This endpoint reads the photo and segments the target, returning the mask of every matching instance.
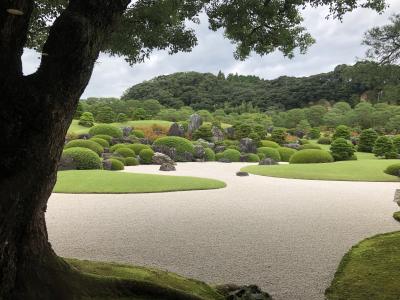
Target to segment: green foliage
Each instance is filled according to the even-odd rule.
[[[95,118],[97,122],[102,123],[111,123],[115,121],[115,114],[111,107],[109,106],[104,105],[104,106],[99,107],[96,113]]]
[[[333,141],[334,140],[338,138],[343,138],[347,140],[351,139],[350,138],[350,130],[347,126],[343,125],[338,125],[340,126],[337,126],[335,131],[332,137]]]
[[[385,170],[384,172],[387,174],[400,177],[400,163],[396,163],[396,164],[389,165]]]
[[[148,145],[144,144],[135,143],[133,144],[127,145],[128,148],[132,150],[137,154],[139,154],[141,150],[146,149],[150,149],[152,148]]]
[[[152,163],[152,159],[154,154],[154,151],[151,149],[144,149],[139,152],[140,162],[143,164],[150,164]]]
[[[193,134],[192,138],[193,140],[202,139],[209,141],[211,141],[212,135],[211,129],[211,125],[209,124],[202,124]]]
[[[256,149],[258,153],[262,153],[264,156],[264,158],[270,158],[278,162],[281,161],[281,157],[279,152],[278,150],[279,148],[261,147],[260,147]]]
[[[138,138],[144,138],[145,136],[144,132],[141,130],[134,130],[133,129],[132,134]]]
[[[116,160],[120,161],[124,166],[126,163],[126,159],[124,157],[118,156],[112,156],[111,158],[115,160]]]
[[[118,147],[113,153],[118,156],[121,156],[125,158],[130,157],[135,157],[136,155],[134,151],[126,147]]]
[[[299,139],[299,144],[301,145],[305,145],[310,144],[310,141],[307,139]]]
[[[96,137],[93,137],[89,139],[89,140],[97,143],[103,147],[104,148],[108,148],[110,146],[108,141],[104,139]]]
[[[98,155],[93,151],[87,148],[79,147],[72,147],[63,151],[62,156],[63,157],[65,157],[72,158],[75,165],[78,170],[98,169],[102,169],[102,164],[100,159]]]
[[[222,152],[222,157],[229,160],[229,161],[234,162],[238,162],[240,161],[240,157],[241,155],[239,151],[234,149],[228,149]]]
[[[118,113],[118,114],[115,121],[120,123],[124,123],[128,121],[128,116],[124,113]]]
[[[307,135],[309,139],[319,139],[321,134],[320,131],[320,129],[316,127],[313,128],[312,127],[310,131],[309,131],[308,135]]]
[[[119,143],[117,144],[116,144],[110,147],[110,151],[113,152],[120,148],[127,148],[131,145],[129,144]]]
[[[112,137],[121,138],[123,134],[121,128],[118,127],[113,125],[107,124],[99,124],[94,126],[89,130],[89,134],[93,136],[98,135],[107,135]]]
[[[275,148],[279,148],[280,146],[279,144],[273,141],[266,140],[262,140],[261,143],[262,146],[265,147]]]
[[[306,150],[301,150],[296,153],[292,156],[290,160],[290,164],[298,164],[317,163],[329,163],[334,161],[332,155],[328,152],[324,150],[312,149],[304,149]]]
[[[298,151],[296,150],[291,148],[285,147],[279,147],[277,149],[280,155],[281,159],[281,161],[285,162],[289,162],[292,155],[293,155]]]
[[[398,153],[400,153],[400,135],[396,135],[398,136],[394,136],[392,139],[393,144],[395,148],[395,151]]]
[[[252,132],[252,126],[248,123],[247,122],[245,123],[239,122],[241,123],[237,123],[234,125],[235,133],[235,138],[239,140],[243,138],[247,138]]]
[[[215,156],[215,160],[217,161],[221,159],[222,157],[223,159],[224,154],[223,156],[223,152],[218,152],[220,153],[216,153]]]
[[[175,148],[177,153],[179,154],[183,154],[184,152],[193,153],[194,151],[194,147],[192,143],[188,140],[184,138],[180,137],[172,136],[168,136],[170,137],[163,137],[156,140],[155,139],[154,145],[161,146],[166,146],[171,148]]]
[[[317,142],[319,143],[317,144],[330,145],[332,143],[332,139],[329,137],[320,137]]]
[[[74,115],[74,119],[80,119],[81,115],[84,113],[84,109],[82,103],[83,102],[78,102],[77,108]],[[87,126],[85,127],[89,127],[94,126],[92,125],[91,126]],[[79,125],[86,126],[81,124]],[[93,118],[93,115],[92,116]]]
[[[137,158],[133,157],[126,157],[125,160],[125,165],[128,166],[134,166],[139,165],[139,160],[138,162]]]
[[[259,156],[257,154],[251,153],[247,153],[246,155],[245,153],[246,162],[259,162],[260,160]]]
[[[102,134],[97,134],[99,135],[95,135],[91,138],[99,138],[105,140],[109,143],[111,143],[112,137],[108,135]]]
[[[93,151],[99,155],[104,151],[103,147],[99,144],[93,141],[80,139],[75,139],[77,140],[73,140],[67,143],[64,148],[66,149],[74,147],[80,147],[87,148]]]
[[[205,149],[205,160],[208,161],[215,161],[216,157],[215,158],[215,154],[213,150],[209,148],[205,148],[204,151]]]
[[[361,132],[358,145],[358,151],[372,153],[373,148],[376,140],[377,140],[378,136],[377,132],[374,130],[370,128],[371,129],[366,129]]]
[[[354,146],[347,140],[343,138],[336,138],[332,143],[330,149],[332,155],[335,161],[339,161],[350,160],[353,158],[355,151]]]
[[[385,136],[380,136],[376,141],[373,148],[373,154],[374,152],[375,156],[380,157],[390,156],[392,154],[390,153],[396,152],[395,149],[393,142],[389,137]]]
[[[107,162],[111,162],[111,170],[114,171],[124,170],[124,163],[114,157],[106,160]]]
[[[141,108],[137,108],[132,111],[132,119],[135,120],[143,120],[150,119],[151,116],[148,113],[145,109]]]
[[[283,145],[286,141],[286,130],[282,128],[275,128],[272,132],[271,136],[271,140],[275,142],[280,145]]]
[[[315,144],[308,143],[306,144],[301,145],[300,149],[302,150],[307,149],[319,149],[320,151],[321,147],[320,146]]]
[[[85,127],[92,127],[94,124],[94,118],[92,113],[88,112],[85,112],[80,115],[78,124]]]

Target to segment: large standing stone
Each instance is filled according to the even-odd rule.
[[[123,135],[124,137],[128,137],[131,133],[133,129],[132,127],[122,127],[121,130],[122,128]]]
[[[219,146],[215,146],[215,153],[219,153],[225,151],[226,147],[223,145],[217,145]]]
[[[70,170],[76,170],[76,164],[73,158],[68,156],[62,156],[58,164],[58,169],[59,171]]]
[[[212,141],[215,142],[219,142],[224,140],[224,135],[222,131],[219,127],[215,126],[213,126],[211,130],[212,134]]]
[[[197,130],[201,126],[203,122],[201,116],[197,114],[192,114],[189,119],[188,130],[188,134],[190,135]]]
[[[168,136],[176,136],[183,137],[185,133],[183,126],[177,123],[173,123],[170,127],[169,131],[168,132]]]
[[[195,145],[194,148],[194,158],[199,159],[201,160],[205,158],[205,150],[203,146],[201,145]]]
[[[177,153],[175,148],[166,146],[164,145],[153,145],[153,147],[152,147],[155,152],[158,152],[166,155],[172,159],[174,161],[178,160],[177,159]]]
[[[226,300],[272,300],[272,298],[267,292],[263,292],[258,286],[254,285],[242,286],[230,285],[226,285],[224,286],[220,286],[216,288],[220,291],[220,293],[224,295]]]
[[[169,156],[163,153],[157,152],[153,154],[152,160],[153,164],[161,165],[165,163],[171,164],[174,165],[175,163]]]
[[[160,167],[159,170],[162,171],[175,171],[176,169],[174,165],[172,164],[167,163],[163,163]]]
[[[274,160],[270,158],[266,158],[262,160],[259,163],[259,165],[276,165],[279,163]]]
[[[242,138],[240,141],[240,148],[241,152],[248,153],[256,153],[257,151],[257,146],[254,140],[249,138]]]
[[[233,127],[229,127],[225,129],[225,132],[229,140],[230,139],[234,139],[235,137],[235,129]]]

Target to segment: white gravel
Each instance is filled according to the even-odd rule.
[[[372,183],[294,180],[258,176],[238,177],[234,175],[245,163],[211,163],[179,163],[176,172],[166,173],[170,175],[187,175],[220,179],[227,183],[227,188],[216,190],[145,194],[101,195],[78,195],[52,194],[48,205],[47,220],[50,241],[59,255],[84,259],[111,261],[158,267],[213,283],[254,283],[271,293],[276,300],[322,300],[325,288],[329,285],[340,259],[349,248],[360,240],[375,234],[397,230],[400,226],[390,217],[397,207],[393,200],[394,193],[399,183]],[[128,167],[128,172],[161,173],[156,165]]]

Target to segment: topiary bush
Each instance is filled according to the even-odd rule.
[[[265,154],[260,152],[257,153],[257,154],[260,160],[266,159],[265,158]]]
[[[347,140],[343,138],[336,138],[332,143],[330,149],[331,154],[333,157],[335,161],[355,160],[354,159],[353,155],[354,157],[355,150],[353,145]]]
[[[145,136],[144,132],[141,130],[134,130],[130,133],[133,135],[137,137],[138,138],[144,138]]]
[[[373,153],[378,157],[383,157],[390,156],[390,154],[395,153],[396,153],[395,148],[393,142],[389,137],[385,136],[381,136],[380,138],[379,136],[375,143],[373,149]]]
[[[64,148],[67,149],[75,147],[78,147],[87,148],[93,151],[99,155],[104,151],[103,147],[97,143],[93,141],[80,139],[76,139],[78,140],[73,140],[67,143]]]
[[[281,128],[277,128],[273,130],[271,134],[271,140],[275,142],[280,145],[283,145],[286,141],[286,136],[287,134],[285,129]]]
[[[304,144],[301,146],[300,147],[301,150],[308,149],[316,149],[321,150],[321,147],[319,145],[308,143],[309,144]]]
[[[117,138],[121,138],[123,135],[122,129],[116,126],[109,124],[99,124],[90,128],[89,133],[89,134],[93,136],[98,135],[106,135]]]
[[[332,139],[329,137],[320,137],[317,142],[318,144],[329,145],[332,143]]]
[[[209,148],[205,148],[204,151],[205,149],[205,160],[208,161],[215,161],[215,154],[213,150]]]
[[[334,160],[332,156],[328,151],[315,149],[304,149],[306,150],[301,150],[296,153],[290,158],[289,163],[292,164],[297,164],[316,163],[329,163],[334,161]]]
[[[104,148],[108,148],[110,146],[108,141],[104,139],[100,138],[96,138],[95,137],[91,138],[88,140],[93,141],[97,143]]]
[[[215,160],[217,161],[222,158],[223,158],[223,152],[218,152],[220,153],[216,153],[215,156]]]
[[[113,152],[119,149],[120,148],[129,148],[127,147],[131,144],[117,143],[119,144],[116,144],[110,147],[110,151]]]
[[[203,124],[193,133],[192,138],[193,140],[202,139],[209,141],[211,141],[212,136],[211,125],[209,124]]]
[[[332,137],[333,141],[334,140],[338,138],[343,138],[347,140],[351,139],[350,138],[350,130],[347,126],[343,125],[338,125],[340,126],[337,126],[335,131]]]
[[[265,140],[263,140],[260,142],[262,147],[278,148],[281,146],[277,143],[273,141]]]
[[[320,129],[316,127],[315,127],[311,129],[307,135],[308,138],[311,139],[319,139],[321,134],[320,131]]]
[[[123,158],[131,157],[135,157],[136,155],[134,151],[126,147],[119,147],[118,149],[114,151],[114,154],[120,156],[125,157]]]
[[[383,171],[387,174],[400,177],[400,163],[397,163],[395,164],[390,165]]]
[[[253,153],[247,153],[246,156],[246,162],[259,162],[260,160],[259,156],[257,154]]]
[[[112,158],[119,161],[124,165],[126,164],[126,159],[123,157],[117,156],[113,156],[110,158]]]
[[[73,160],[74,164],[78,170],[98,169],[102,169],[102,163],[100,158],[97,153],[87,148],[79,147],[72,147],[63,151],[62,156],[64,158],[70,158]]]
[[[306,139],[299,139],[299,144],[301,145],[305,145],[310,144],[310,141]]]
[[[296,150],[291,148],[285,147],[281,147],[277,149],[280,155],[281,159],[281,161],[285,162],[289,162],[290,159],[292,155],[293,155],[298,151]]]
[[[264,154],[264,158],[270,158],[278,162],[281,161],[281,157],[277,149],[278,148],[263,147],[259,147],[258,149],[257,147],[257,152],[260,153]]]
[[[107,159],[106,161],[111,162],[111,170],[115,171],[124,170],[124,165],[119,159],[113,158],[109,158],[111,159]]]
[[[127,157],[126,159],[125,157],[125,162],[126,166],[134,166],[139,165],[139,162],[137,158],[133,157]]]
[[[139,154],[141,164],[151,164],[152,162],[152,160],[154,153],[155,152],[151,149],[142,149]]]
[[[92,113],[88,112],[85,112],[80,116],[78,124],[85,127],[92,127],[94,124],[94,118]]]
[[[144,144],[134,143],[135,144],[131,144],[127,145],[128,148],[132,150],[137,154],[139,154],[141,150],[146,149],[150,149],[152,148],[148,145]]]
[[[358,147],[358,151],[363,152],[372,153],[374,145],[378,137],[378,135],[376,131],[370,128],[371,129],[366,129],[362,131],[359,138]]]
[[[96,135],[91,138],[100,138],[105,140],[110,144],[112,140],[112,136],[107,135],[103,134],[98,134],[100,135]]]
[[[194,154],[194,147],[192,143],[188,140],[184,138],[175,136],[169,136],[167,137],[163,137],[156,140],[155,139],[154,145],[159,146],[165,146],[176,149],[177,154],[183,154],[186,152]]]
[[[222,152],[222,157],[229,160],[229,161],[234,162],[239,162],[240,160],[240,156],[241,156],[239,151],[234,149],[228,149]]]

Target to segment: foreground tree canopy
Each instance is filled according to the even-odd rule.
[[[0,6],[0,92],[2,103],[0,114],[0,129],[3,145],[0,150],[0,168],[2,172],[0,184],[0,299],[66,299],[79,298],[84,292],[87,298],[98,290],[92,279],[86,278],[84,290],[76,288],[77,277],[68,264],[55,255],[48,240],[44,213],[56,179],[57,166],[63,147],[65,134],[71,122],[79,100],[91,76],[96,59],[101,51],[115,55],[122,55],[132,64],[143,60],[155,49],[168,49],[171,53],[190,50],[197,42],[193,30],[187,27],[188,21],[198,22],[200,13],[206,13],[212,30],[224,29],[226,37],[237,45],[235,56],[239,59],[244,59],[253,51],[263,56],[277,49],[290,58],[297,47],[303,53],[313,41],[311,37],[301,25],[302,20],[300,12],[305,5],[313,7],[328,5],[332,17],[340,19],[344,14],[360,7],[370,8],[380,12],[385,8],[385,0],[177,0],[141,0],[137,1],[121,0],[36,0],[1,0]],[[42,52],[41,63],[36,72],[28,76],[23,75],[21,58],[24,47],[34,48]],[[124,285],[118,289],[120,297],[133,290],[138,294],[138,286],[132,287]],[[113,282],[101,281],[109,286]]]

